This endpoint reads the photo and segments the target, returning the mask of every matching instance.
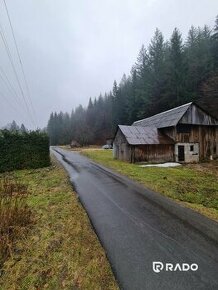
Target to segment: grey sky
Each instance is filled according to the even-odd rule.
[[[174,27],[178,27],[185,37],[191,25],[198,26],[208,25],[213,26],[215,17],[218,13],[218,0],[105,0],[18,0],[6,0],[14,29],[31,93],[32,102],[36,111],[38,127],[45,127],[51,111],[68,111],[80,104],[86,105],[90,96],[94,97],[111,89],[115,78],[118,82],[124,73],[128,74],[137,57],[140,48],[142,44],[148,45],[156,27],[162,31],[165,38],[169,38]],[[14,119],[19,123],[23,122],[29,128],[33,127],[21,96],[17,104],[0,79],[0,127]],[[3,0],[0,0],[0,22],[3,28],[17,68],[19,68],[16,53],[3,4]],[[1,39],[0,40],[0,65],[7,74],[17,91],[19,91]],[[20,70],[18,75],[22,76]]]

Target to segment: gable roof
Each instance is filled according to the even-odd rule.
[[[218,120],[215,118],[211,116],[203,109],[196,104],[192,102],[185,104],[175,108],[169,110],[141,120],[137,121],[132,124],[134,126],[152,126],[158,128],[163,128],[168,127],[175,126],[179,123],[188,124],[199,125],[203,125],[218,126]]]
[[[192,104],[192,102],[191,102],[175,108],[169,110],[141,120],[137,121],[133,123],[133,126],[153,126],[157,128],[161,128],[173,126],[176,126],[188,109]]]
[[[118,125],[118,127],[121,131],[125,137],[129,145],[134,145],[161,144],[174,144],[174,141],[169,137],[161,133],[158,129],[154,127],[150,127],[132,126]]]
[[[217,119],[213,117],[203,109],[197,105],[193,103],[192,104],[191,106],[190,106],[182,117],[179,121],[180,124],[188,124],[201,125],[218,126],[218,121]]]

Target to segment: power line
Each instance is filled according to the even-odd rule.
[[[0,76],[3,81],[7,87],[10,91],[11,92],[19,99],[19,97],[16,90],[15,89],[11,83],[8,77],[7,76],[7,75],[1,66],[0,67]],[[14,97],[14,98],[18,104],[18,100]]]
[[[36,118],[36,113],[30,96],[30,92],[29,87],[26,76],[23,65],[20,54],[17,43],[13,27],[10,16],[8,8],[5,0],[3,0],[6,11],[8,18],[14,41],[16,49],[16,50],[21,67],[22,72],[24,80],[25,86],[26,86],[27,94],[32,110]]]
[[[9,80],[4,78],[5,77],[1,71],[1,67],[0,69],[0,78],[3,82],[10,92],[11,93],[12,91],[12,95],[14,98],[14,99],[17,103],[18,104],[19,104],[17,100],[14,96],[13,93],[14,95],[14,92],[12,88],[8,82],[7,80]]]
[[[7,88],[10,93],[11,93],[11,98],[12,96],[16,103],[16,104],[22,108],[20,101],[19,103],[19,98],[17,93],[16,91],[10,82],[6,74],[1,66],[0,67],[0,78]]]
[[[13,110],[17,113],[18,112],[16,108],[14,107],[13,103],[10,102],[7,97],[3,96],[5,95],[1,93],[3,92],[0,91],[0,96],[4,97],[3,98],[9,106],[9,108],[13,108]],[[22,117],[21,113],[19,110],[20,117]]]
[[[31,112],[29,108],[28,104],[25,97],[24,92],[19,79],[14,63],[12,57],[7,41],[4,35],[4,33],[2,29],[2,27],[0,24],[0,35],[1,37],[6,50],[7,54],[9,58],[9,60],[12,66],[13,71],[15,75],[16,79],[18,83],[18,85],[22,95],[26,108],[30,116],[31,120],[31,121],[35,126],[34,121],[32,117]]]

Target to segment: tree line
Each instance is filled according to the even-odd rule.
[[[198,103],[216,117],[218,110],[218,15],[215,21],[215,26],[212,28],[206,25],[203,27],[191,27],[184,41],[179,29],[175,28],[169,40],[165,40],[161,31],[157,28],[148,47],[142,46],[139,52],[138,57],[128,76],[124,74],[119,84],[115,80],[112,90],[103,96],[100,94],[99,98],[90,99],[87,108],[83,108],[81,105],[72,110],[71,114],[60,112],[52,112],[49,119],[47,129],[50,139],[51,145],[69,144],[73,140],[78,141],[81,145],[92,144],[100,144],[104,143],[106,139],[113,136],[118,124],[131,124],[135,121],[189,102],[194,101]]]
[[[0,129],[1,130],[7,130],[13,132],[20,132],[25,133],[23,132],[28,132],[28,130],[22,122],[21,126],[18,125],[14,119],[12,122],[13,123],[10,123],[5,126],[1,128]]]

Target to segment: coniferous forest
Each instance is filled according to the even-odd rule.
[[[136,61],[132,68],[130,75],[123,75],[120,83],[114,82],[112,90],[94,99],[90,98],[87,108],[80,106],[72,110],[71,114],[60,112],[52,112],[49,119],[47,128],[51,145],[57,145],[68,144],[73,140],[78,141],[81,145],[94,144],[103,144],[107,138],[113,137],[118,124],[131,124],[136,120],[148,117],[152,115],[175,107],[191,101],[195,101],[214,116],[218,118],[218,17],[217,15],[214,27],[191,27],[185,39],[180,32],[179,29],[175,28],[170,38],[166,41],[160,30],[156,29],[148,47],[142,46],[140,50]]]

